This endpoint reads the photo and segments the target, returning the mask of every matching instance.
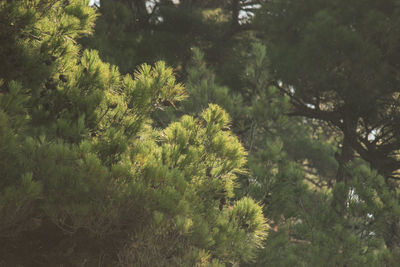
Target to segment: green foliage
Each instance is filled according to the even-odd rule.
[[[394,124],[398,117],[398,104],[393,101],[397,94],[399,80],[393,59],[399,56],[392,53],[392,45],[397,46],[398,5],[393,1],[383,1],[378,7],[374,1],[355,1],[350,4],[345,1],[332,1],[328,4],[323,1],[275,1],[261,7],[256,16],[256,22],[267,43],[271,74],[277,88],[290,98],[291,107],[290,114],[309,118],[311,128],[304,128],[308,133],[312,132],[313,140],[302,139],[283,140],[289,156],[305,167],[296,175],[315,191],[307,189],[282,206],[293,213],[284,214],[287,223],[289,214],[294,220],[296,227],[291,226],[285,236],[278,231],[276,238],[294,237],[291,247],[270,237],[271,245],[284,245],[288,252],[281,255],[292,255],[286,266],[295,260],[307,266],[347,265],[356,266],[392,266],[391,257],[397,258],[398,237],[397,195],[398,183],[392,179],[397,177],[398,161],[398,141]],[[275,192],[299,192],[291,190],[282,184],[287,178],[273,186],[271,200]],[[280,259],[267,252],[263,257],[263,264],[274,263]],[[382,30],[392,28],[381,37]],[[301,155],[305,156],[305,160],[298,162]],[[315,119],[322,120],[324,124],[318,124]],[[339,150],[332,159],[336,146]],[[304,133],[300,127],[298,135]],[[323,134],[320,130],[325,130],[329,134]],[[381,219],[385,220],[384,224],[378,223]],[[271,219],[275,216],[267,214]]]
[[[240,95],[231,93],[228,87],[218,85],[215,80],[215,74],[210,70],[208,68],[204,60],[204,54],[197,48],[192,48],[193,53],[192,58],[186,70],[187,72],[187,77],[185,82],[189,97],[188,101],[183,103],[183,108],[186,112],[195,113],[207,106],[210,103],[216,103],[229,111],[233,117],[242,110],[238,110],[242,105],[242,100]]]
[[[229,97],[233,93],[226,89],[226,97],[219,98],[215,96],[222,89],[213,81],[213,76],[195,50],[193,64],[188,69],[188,81],[189,95],[187,109],[192,110],[208,101],[224,104],[239,98],[240,104],[226,105],[233,118],[232,130],[238,132],[249,152],[248,174],[242,175],[239,180],[242,188],[241,194],[250,194],[264,203],[264,213],[270,220],[271,229],[263,250],[259,252],[256,263],[249,266],[339,266],[347,265],[356,266],[380,266],[396,257],[394,252],[388,253],[378,229],[384,229],[394,221],[387,219],[395,214],[392,209],[385,215],[360,199],[354,183],[360,188],[372,189],[375,185],[364,183],[368,173],[352,173],[354,184],[336,183],[335,179],[338,163],[334,156],[341,138],[336,131],[327,125],[313,120],[306,120],[287,116],[292,110],[289,96],[280,95],[279,84],[272,86],[271,77],[268,71],[270,67],[265,46],[255,42],[247,59],[242,83],[246,84],[238,98]],[[338,196],[348,199],[348,209],[345,218],[338,214],[334,199]],[[372,222],[376,211],[388,225],[374,228]],[[354,167],[347,166],[349,170],[355,168],[370,169],[360,160]],[[386,198],[386,203],[395,203]],[[350,188],[352,193],[347,197]]]
[[[396,0],[371,1],[315,0],[289,1],[189,1],[101,0],[98,6],[89,7],[87,1],[30,0],[26,1],[4,1],[0,3],[0,154],[0,265],[13,265],[208,266],[385,266],[395,266],[400,259],[399,154],[399,97],[398,88],[399,6]],[[163,62],[176,67],[176,73]]]
[[[331,182],[337,168],[337,163],[334,157],[336,141],[323,132],[329,128],[316,122],[293,118],[286,115],[290,110],[289,97],[281,95],[276,87],[272,86],[268,69],[269,65],[265,46],[259,43],[254,43],[246,59],[245,71],[241,77],[245,85],[240,94],[233,93],[229,88],[220,86],[215,81],[214,74],[207,68],[200,52],[195,48],[192,62],[188,67],[187,86],[190,96],[181,108],[194,113],[208,102],[217,103],[225,107],[233,117],[232,131],[239,133],[249,153],[248,172],[241,175],[238,181],[241,186],[239,194],[252,196],[265,204],[263,211],[271,220],[270,225],[274,228],[265,244],[266,248],[259,254],[256,265],[286,266],[295,263],[321,265],[334,255],[338,255],[333,264],[339,264],[344,255],[338,253],[341,243],[332,241],[339,233],[329,231],[336,222],[338,226],[345,222],[339,222],[331,206]],[[349,238],[349,247],[354,248],[353,252],[348,254],[350,258],[362,253],[362,249]],[[341,232],[345,240],[350,232],[346,229]],[[283,252],[277,254],[278,250]]]
[[[397,123],[387,123],[387,121],[397,121],[399,117],[397,96],[399,82],[396,61],[399,55],[393,50],[398,44],[399,7],[397,1],[383,1],[378,7],[374,1],[356,1],[349,6],[346,1],[331,1],[328,5],[323,1],[310,0],[296,3],[281,1],[268,5],[261,9],[259,16],[259,25],[266,25],[266,30],[271,62],[275,78],[281,81],[286,94],[290,95],[294,104],[294,114],[324,120],[343,132],[349,150],[354,150],[384,177],[391,176],[399,167],[398,152]],[[385,29],[391,30],[384,34]],[[347,152],[342,154],[347,158]]]
[[[265,236],[265,230],[266,223],[263,218],[261,207],[256,205],[252,199],[248,198],[243,198],[235,203],[231,209],[227,210],[225,220],[220,222],[221,223],[221,227],[217,235],[218,240],[222,240],[222,243],[226,243],[226,247],[218,246],[216,249],[217,254],[231,261],[243,259],[247,261],[251,260],[255,257],[254,253],[256,248],[262,248],[263,246],[262,241]],[[231,243],[231,240],[254,240],[251,242],[244,242]],[[226,219],[228,223],[225,222]],[[237,256],[238,253],[240,257]]]
[[[0,19],[5,28],[0,31],[2,46],[0,53],[3,60],[0,88],[0,210],[0,244],[1,264],[10,265],[70,265],[207,266],[220,266],[252,261],[266,236],[266,224],[259,205],[247,198],[234,202],[237,175],[245,172],[246,152],[236,137],[227,128],[231,123],[228,114],[217,105],[206,106],[199,117],[185,116],[163,129],[152,128],[151,115],[154,111],[183,100],[187,96],[183,86],[176,81],[172,70],[162,62],[141,65],[133,75],[121,75],[116,67],[101,61],[96,50],[81,50],[75,39],[91,33],[96,15],[85,1],[37,1],[1,2],[0,7]]]

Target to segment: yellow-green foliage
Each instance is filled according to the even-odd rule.
[[[92,31],[95,15],[85,1],[66,1],[45,0],[4,2],[0,3],[0,19],[6,30],[0,33],[1,41],[11,52],[0,50],[5,67],[13,71],[1,73],[0,94],[0,237],[0,254],[6,255],[3,262],[7,265],[17,265],[40,258],[45,265],[65,264],[71,266],[104,264],[112,266],[218,266],[252,260],[257,249],[265,237],[266,226],[259,206],[249,199],[233,202],[236,175],[244,172],[246,152],[238,140],[229,130],[230,120],[228,114],[217,105],[211,105],[197,117],[184,116],[164,129],[153,129],[150,118],[153,111],[183,100],[186,94],[182,85],[176,82],[172,69],[159,61],[152,66],[144,64],[132,75],[121,75],[115,66],[102,62],[96,51],[81,51],[75,39]],[[21,251],[29,251],[23,259],[19,258]]]

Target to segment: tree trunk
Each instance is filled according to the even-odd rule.
[[[347,171],[347,166],[354,158],[354,152],[351,141],[351,137],[356,130],[356,124],[354,120],[349,116],[345,116],[343,124],[343,129],[344,136],[342,144],[341,153],[337,159],[339,164],[336,176],[336,183],[344,183],[344,190],[339,189],[334,191],[332,205],[338,213],[344,215],[349,195],[349,190],[348,185],[350,177]]]
[[[231,2],[232,14],[231,20],[232,18],[231,26],[233,30],[237,28],[239,25],[239,18],[240,4],[240,0],[232,0]]]

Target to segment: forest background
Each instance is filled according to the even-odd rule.
[[[300,0],[296,1],[284,0],[103,0],[91,2],[80,0],[30,0],[26,1],[1,1],[0,6],[0,214],[0,265],[11,266],[238,266],[394,266],[400,261],[400,1],[396,0]]]

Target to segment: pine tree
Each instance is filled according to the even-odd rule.
[[[2,66],[0,89],[0,227],[0,243],[1,265],[67,265],[210,266],[232,265],[253,260],[266,235],[266,222],[260,206],[250,198],[234,199],[234,191],[238,174],[245,173],[246,152],[236,137],[229,131],[222,130],[231,124],[228,114],[217,105],[209,105],[196,117],[186,115],[163,129],[152,128],[151,113],[166,103],[174,104],[184,99],[186,94],[182,85],[176,82],[172,69],[161,62],[151,65],[142,64],[134,74],[121,75],[117,67],[101,61],[96,50],[80,50],[75,39],[91,33],[96,15],[86,1],[29,0],[0,2],[0,21],[3,26],[0,33]]]
[[[378,5],[373,1],[349,1],[336,0],[329,3],[320,0],[291,1],[181,1],[177,4],[170,1],[160,1],[150,14],[139,10],[144,1],[102,1],[99,11],[102,15],[94,38],[82,41],[86,46],[100,48],[100,56],[120,66],[124,73],[140,62],[164,59],[178,68],[180,81],[185,81],[189,98],[179,106],[175,101],[163,101],[155,105],[156,112],[152,113],[153,124],[162,129],[186,112],[198,120],[197,114],[211,103],[216,103],[226,109],[232,117],[231,125],[220,129],[236,133],[249,154],[246,173],[239,173],[237,196],[251,196],[264,203],[263,213],[270,219],[271,230],[264,249],[258,255],[257,262],[259,266],[272,265],[337,266],[394,265],[398,258],[398,156],[398,67],[396,62],[398,41],[398,6],[395,0],[386,0]],[[238,9],[246,10],[254,4],[261,8],[256,15],[256,20],[238,21]],[[212,168],[205,168],[205,174],[211,174]]]
[[[334,155],[337,144],[334,138],[336,131],[324,133],[331,128],[315,121],[289,117],[285,114],[290,112],[289,98],[280,94],[278,89],[270,84],[269,64],[265,46],[254,42],[246,60],[245,71],[241,77],[246,87],[241,90],[241,94],[235,94],[229,88],[218,85],[215,80],[215,76],[206,65],[201,52],[195,48],[192,62],[188,65],[187,86],[189,96],[182,106],[183,109],[194,113],[209,102],[217,103],[226,108],[233,117],[233,122],[230,128],[240,136],[249,152],[248,173],[240,177],[241,189],[240,194],[253,196],[264,203],[264,212],[270,219],[271,230],[264,249],[259,254],[256,265],[263,266],[290,266],[298,264],[322,266],[330,261],[332,265],[342,264],[352,258],[351,264],[366,264],[372,257],[363,256],[363,246],[376,241],[357,244],[351,230],[340,230],[343,224],[351,223],[337,217],[331,206],[331,190],[337,164]],[[349,248],[346,255],[336,253],[344,242]],[[339,227],[337,232],[332,231],[332,227]],[[337,239],[339,233],[344,241]]]
[[[399,55],[394,48],[398,46],[398,17],[399,10],[397,1],[381,1],[378,6],[375,1],[355,1],[351,3],[341,0],[328,2],[322,1],[277,1],[264,5],[257,17],[268,44],[272,70],[277,88],[290,97],[292,105],[291,114],[326,121],[342,134],[340,149],[337,155],[338,168],[335,177],[333,191],[332,206],[341,219],[341,231],[348,231],[365,246],[364,259],[370,259],[367,252],[374,250],[377,255],[381,252],[389,258],[398,254],[398,198],[397,171],[399,167],[398,154],[398,89],[399,85],[397,59]],[[332,240],[343,242],[337,249],[338,253],[344,253],[345,241],[332,236]],[[377,266],[393,263],[389,260],[380,263],[381,258],[377,257]],[[386,253],[385,248],[392,252],[392,256]],[[375,246],[368,242],[374,240]],[[369,203],[368,207],[361,203]]]
[[[264,249],[260,252],[255,264],[249,266],[291,266],[295,265],[314,266],[334,266],[341,265],[362,266],[369,265],[378,266],[396,261],[396,254],[385,249],[382,228],[374,226],[373,221],[383,225],[386,217],[390,214],[395,214],[395,205],[384,207],[377,204],[382,201],[394,203],[395,195],[389,193],[382,183],[382,177],[368,170],[368,165],[359,159],[346,169],[352,170],[353,181],[351,185],[352,191],[348,203],[347,217],[343,218],[332,204],[334,190],[344,190],[334,180],[339,163],[335,158],[341,138],[340,132],[328,125],[314,120],[289,116],[291,109],[288,96],[281,95],[276,83],[271,86],[271,76],[268,71],[270,67],[265,46],[255,42],[246,63],[245,72],[241,79],[246,86],[236,98],[229,88],[220,86],[215,81],[215,77],[202,60],[200,51],[195,50],[193,62],[189,65],[187,83],[189,98],[182,107],[193,112],[208,102],[218,103],[226,107],[233,116],[232,130],[238,133],[249,153],[248,174],[241,176],[241,194],[250,195],[264,202],[264,213],[270,220],[271,230]],[[382,214],[376,218],[371,214]],[[379,198],[373,195],[375,189]]]
[[[238,0],[232,1],[228,0],[196,1],[189,0],[179,1],[169,1],[123,0],[116,1],[100,0],[98,10],[100,16],[93,37],[85,38],[79,41],[86,47],[99,50],[101,58],[119,66],[122,73],[126,73],[139,64],[146,62],[152,63],[162,59],[177,69],[179,75],[186,73],[186,66],[191,59],[191,49],[198,46],[205,54],[205,60],[214,67],[225,85],[236,85],[241,80],[236,78],[242,70],[241,64],[237,64],[236,58],[231,60],[233,54],[239,54],[242,49],[248,46],[250,40],[255,39],[250,20],[253,8],[257,1]],[[246,12],[250,16],[242,16]],[[233,71],[237,75],[230,75]]]

